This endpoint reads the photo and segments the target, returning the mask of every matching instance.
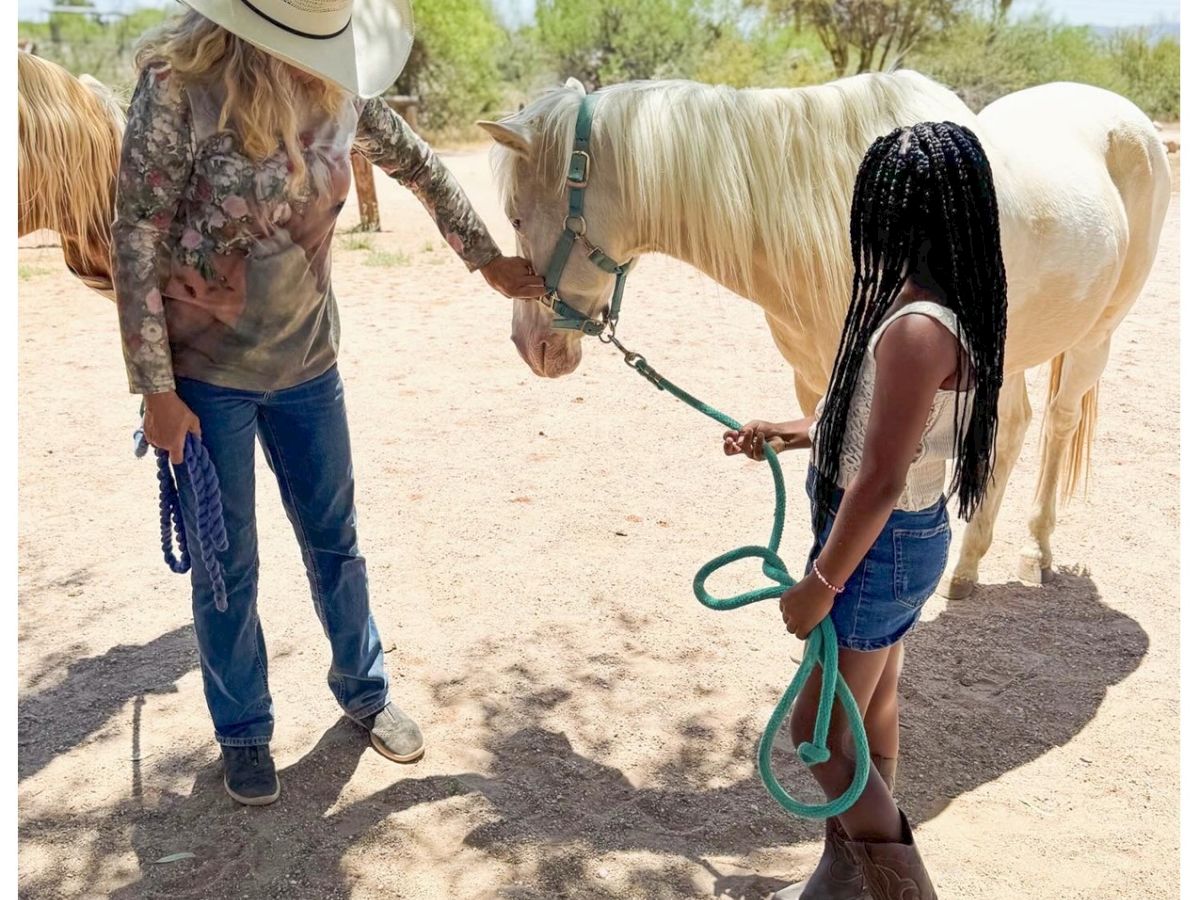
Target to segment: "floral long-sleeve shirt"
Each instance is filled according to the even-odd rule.
[[[177,376],[244,390],[263,391],[287,388],[322,374],[336,361],[339,338],[337,307],[331,286],[331,252],[336,220],[352,183],[350,152],[354,146],[396,180],[413,190],[429,211],[448,243],[472,270],[482,266],[500,253],[460,187],[426,143],[379,99],[364,101],[348,96],[337,116],[323,115],[306,124],[300,138],[308,174],[300,190],[289,187],[289,161],[282,148],[262,163],[246,158],[235,133],[217,128],[223,98],[221,86],[186,83],[161,64],[144,69],[131,103],[121,158],[113,233],[114,284],[130,387],[135,394],[173,390]]]

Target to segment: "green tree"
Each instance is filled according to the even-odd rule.
[[[423,124],[430,129],[440,131],[461,127],[493,109],[500,99],[499,58],[508,41],[488,0],[413,0],[416,38],[410,59],[396,85],[401,93],[416,95],[421,99],[420,114]]]
[[[683,77],[689,73],[698,54],[712,36],[711,25],[699,14],[696,3],[687,0],[538,0],[535,22],[537,41],[555,66],[558,78],[576,77],[591,88],[622,81],[660,77]]]
[[[76,75],[89,74],[123,94],[131,91],[135,77],[133,62],[133,50],[138,38],[149,29],[160,24],[169,13],[160,9],[149,8],[137,10],[126,16],[104,16],[101,21],[89,14],[52,12],[48,23],[18,22],[19,38],[35,41],[37,55],[56,62]]]
[[[1154,40],[1140,31],[1121,31],[1106,39],[1088,27],[1070,26],[1043,16],[998,22],[986,16],[965,17],[924,46],[912,59],[914,67],[951,87],[976,111],[1004,94],[1052,81],[1073,81],[1103,87],[1127,97],[1151,116],[1173,119],[1179,115],[1179,43],[1173,40]]]
[[[1180,43],[1174,39],[1153,40],[1142,30],[1121,30],[1112,35],[1105,47],[1115,73],[1125,87],[1124,93],[1151,115],[1169,119],[1178,119],[1180,107]]]
[[[837,75],[880,70],[899,62],[934,34],[950,25],[961,14],[974,4],[975,0],[757,0],[773,11],[791,19],[797,28],[808,26],[815,30],[827,52]],[[1009,3],[1000,0],[995,9],[1006,10]]]
[[[810,30],[800,31],[769,19],[748,23],[734,16],[717,22],[713,38],[700,55],[689,77],[699,81],[739,88],[800,86],[825,82],[834,76],[827,55],[818,37]]]

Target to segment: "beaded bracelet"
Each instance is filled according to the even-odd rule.
[[[812,571],[826,588],[832,591],[836,594],[840,594],[844,592],[845,588],[844,586],[839,587],[834,585],[822,574],[814,561],[812,567]]]

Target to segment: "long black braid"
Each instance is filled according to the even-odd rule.
[[[900,128],[876,140],[867,151],[857,176],[851,208],[850,236],[854,265],[853,293],[817,432],[814,462],[818,474],[815,499],[820,527],[828,520],[838,484],[844,436],[852,399],[869,341],[891,310],[909,276],[939,295],[942,303],[958,316],[960,340],[965,340],[970,369],[966,374],[960,353],[958,384],[974,379],[975,401],[968,417],[955,396],[955,459],[950,493],[958,493],[959,516],[970,519],[978,507],[992,478],[1007,321],[1006,276],[1001,250],[998,209],[990,164],[976,135],[965,127],[944,121]]]

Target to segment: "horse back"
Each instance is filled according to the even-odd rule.
[[[1029,365],[1039,364],[1069,346],[1110,334],[1135,300],[1153,262],[1170,195],[1170,172],[1165,150],[1150,119],[1130,101],[1114,93],[1090,86],[1063,82],[1033,87],[1001,98],[980,111],[979,118],[997,152],[994,166],[1001,205],[1005,259],[1010,278],[1010,341]]]

